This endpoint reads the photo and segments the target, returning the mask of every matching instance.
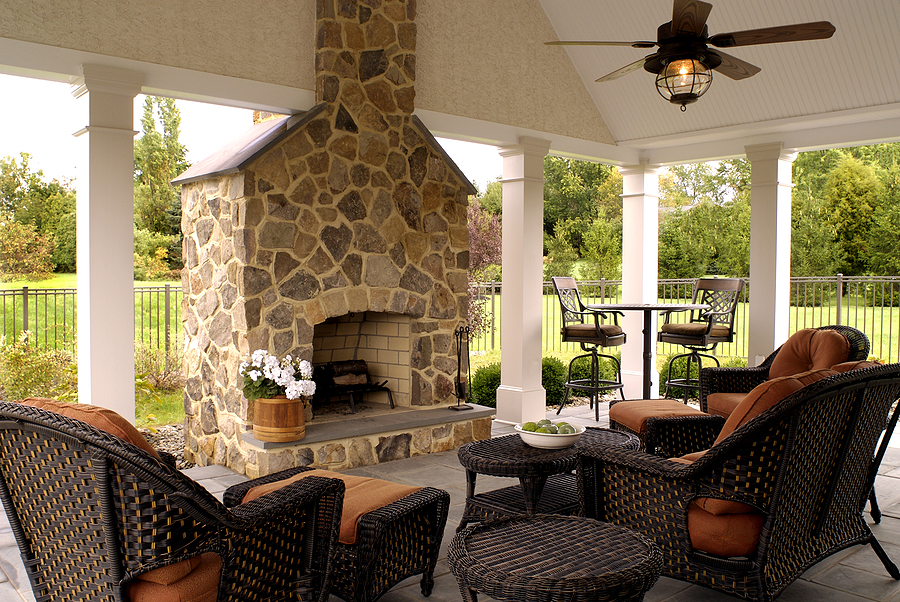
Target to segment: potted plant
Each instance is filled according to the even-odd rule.
[[[243,392],[248,401],[254,404],[253,413],[254,436],[261,441],[284,442],[299,440],[305,436],[305,400],[312,397],[316,387],[312,377],[312,365],[307,361],[287,355],[280,360],[266,350],[260,349],[252,353],[249,361],[240,363],[240,373],[243,378]]]

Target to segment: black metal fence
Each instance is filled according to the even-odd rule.
[[[831,324],[846,324],[862,331],[870,338],[872,355],[884,361],[900,362],[900,277],[849,277],[838,274],[831,277],[791,278],[789,332]],[[470,349],[480,352],[498,349],[500,345],[500,301],[502,294],[502,282],[478,284],[478,298],[483,301],[490,327],[487,332],[471,340]],[[561,315],[558,301],[550,281],[543,284],[543,316],[542,335],[544,351],[570,353],[577,351],[577,345],[562,343],[559,334]],[[718,345],[715,354],[723,356],[747,357],[750,281],[746,279],[737,310],[735,325],[737,336],[733,343]],[[578,281],[580,292],[586,303],[621,303],[621,281],[617,280]],[[691,302],[694,279],[665,279],[658,282],[659,302]],[[658,354],[667,355],[675,351],[674,346],[659,343]]]
[[[77,313],[76,302],[76,289],[36,289],[25,286],[20,289],[0,290],[0,334],[8,341],[18,338],[24,331],[28,331],[29,343],[41,348],[53,348],[74,351]],[[183,342],[183,331],[181,325],[181,303],[183,295],[181,287],[168,284],[159,286],[145,286],[135,287],[135,342],[154,348],[168,351]]]

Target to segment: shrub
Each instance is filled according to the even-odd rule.
[[[671,355],[665,359],[665,362],[660,372],[659,394],[664,396],[666,389],[665,383],[669,376],[670,362]],[[720,367],[746,367],[746,359],[739,357],[719,357]],[[687,357],[680,357],[671,364],[676,378],[683,378],[686,369]],[[677,387],[670,387],[669,392],[669,396],[675,398],[683,398],[685,394],[685,390]],[[690,379],[698,379],[699,375],[699,369],[696,362],[692,362]],[[708,359],[704,359],[704,367],[714,367],[715,363]],[[688,398],[697,398],[697,391],[689,390]]]
[[[69,368],[73,362],[72,355],[68,352],[54,349],[40,350],[28,344],[29,333],[24,330],[15,342],[8,344],[4,337],[0,337],[0,388],[5,399],[9,401],[23,399],[29,397],[53,397],[56,391],[68,385],[72,372]]]
[[[156,389],[167,391],[181,390],[184,386],[182,369],[183,349],[178,345],[172,345],[167,355],[165,349],[149,346],[141,342],[135,341],[135,374],[146,374],[146,381]]]
[[[496,407],[496,392],[501,383],[501,367],[500,363],[491,363],[477,369],[473,377],[470,385],[472,402],[488,407]]]
[[[557,358],[548,356],[542,359],[542,385],[546,392],[546,406],[556,406],[562,403],[565,397],[566,391],[565,385],[567,374],[567,368],[565,364]]]

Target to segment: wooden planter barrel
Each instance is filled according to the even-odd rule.
[[[283,395],[272,398],[260,398],[255,401],[253,427],[254,437],[260,441],[273,442],[290,442],[305,438],[305,413],[304,400],[300,398],[292,400]]]

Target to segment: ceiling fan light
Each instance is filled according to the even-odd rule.
[[[702,62],[693,58],[671,60],[658,74],[656,80],[657,89],[660,95],[671,103],[681,105],[683,111],[686,105],[694,102],[707,91],[712,81],[712,71]]]

